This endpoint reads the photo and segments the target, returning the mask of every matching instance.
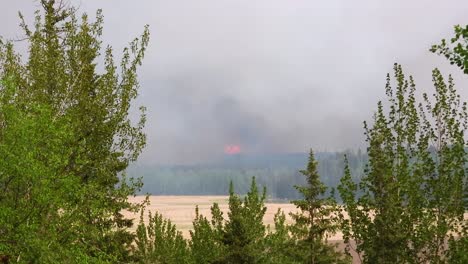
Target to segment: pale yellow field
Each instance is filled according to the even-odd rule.
[[[227,218],[228,204],[228,196],[150,196],[150,204],[146,209],[154,212],[158,212],[173,222],[187,239],[189,236],[189,230],[192,229],[192,222],[195,217],[195,207],[198,205],[200,213],[210,219],[211,219],[210,207],[212,206],[214,202],[218,203],[226,218]],[[296,207],[289,203],[266,203],[267,210],[264,219],[264,223],[272,228],[274,227],[274,216],[279,208],[286,214],[288,223],[291,220],[288,213],[296,211]],[[145,199],[145,196],[139,196],[135,197],[130,197],[128,201],[139,203]],[[341,240],[341,234],[336,234],[329,238],[331,240]],[[137,214],[125,213],[130,217],[134,218],[138,221],[139,215]]]
[[[200,213],[210,219],[211,217],[210,208],[214,202],[218,203],[225,216],[223,217],[227,218],[228,204],[228,196],[150,196],[150,204],[146,209],[154,212],[158,212],[172,221],[182,233],[185,238],[190,238],[189,232],[192,228],[192,222],[195,217],[195,207],[198,205]],[[274,227],[274,216],[279,208],[285,213],[288,222],[292,221],[288,213],[296,211],[296,207],[289,203],[266,203],[267,210],[264,219],[265,224]],[[344,250],[344,245],[342,242],[342,234],[338,233],[329,237],[329,242],[336,244],[340,250]],[[138,196],[136,197],[130,197],[129,201],[136,203],[142,202],[145,198],[145,196]],[[126,212],[126,216],[133,218],[138,222],[139,214],[135,214]],[[352,255],[354,259],[353,263],[358,263],[356,256],[352,251]]]
[[[214,202],[218,203],[225,216],[228,208],[228,196],[150,196],[150,205],[146,209],[155,212],[159,212],[166,218],[170,219],[184,235],[185,237],[189,237],[189,231],[192,227],[192,222],[195,217],[195,207],[198,205],[200,213],[210,219],[211,217],[210,208]],[[266,224],[274,225],[273,218],[279,207],[288,215],[290,212],[295,210],[295,206],[290,204],[266,203],[267,211],[264,220]],[[144,200],[145,196],[138,196],[136,197],[130,197],[128,201],[135,202],[140,202]],[[139,215],[128,215],[138,219]]]
[[[195,217],[195,206],[198,205],[200,213],[210,219],[211,217],[210,208],[214,202],[217,202],[224,213],[225,218],[227,218],[226,212],[228,211],[228,196],[150,196],[150,204],[147,208],[147,211],[157,212],[161,213],[164,217],[169,219],[173,222],[186,238],[189,238],[189,230],[192,229],[192,222]],[[296,211],[296,207],[294,205],[287,203],[266,203],[267,211],[264,220],[265,224],[274,227],[273,219],[275,214],[279,208],[286,214],[288,223],[291,221],[288,213]],[[329,242],[337,244],[339,249],[343,250],[344,246],[341,233],[337,233],[329,237]],[[130,197],[129,201],[136,203],[142,202],[145,198],[145,196],[138,196],[136,197]],[[136,223],[139,218],[139,214],[135,214],[126,212],[126,216],[136,219]],[[359,263],[356,253],[351,251],[353,258],[353,263]],[[465,219],[468,219],[468,214],[465,214]]]

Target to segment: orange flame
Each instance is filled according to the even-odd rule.
[[[230,155],[239,154],[241,151],[241,149],[239,145],[234,145],[230,144],[232,145],[226,145],[224,148],[224,153]]]

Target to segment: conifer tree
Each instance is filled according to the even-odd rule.
[[[291,235],[290,228],[286,223],[286,215],[279,209],[274,218],[275,225],[273,230],[263,224],[263,220],[266,210],[265,204],[266,190],[260,195],[255,179],[253,177],[250,189],[245,198],[241,199],[234,191],[232,181],[230,185],[229,208],[226,220],[216,202],[211,208],[211,222],[199,213],[196,207],[196,217],[193,223],[194,229],[190,232],[192,240],[189,242],[191,251],[192,259],[195,263],[273,263],[297,264],[305,262],[303,256],[308,254],[300,251],[304,250],[308,252],[309,248],[297,247],[295,238]],[[341,263],[340,255],[336,255],[332,262]]]
[[[264,189],[260,197],[257,185],[253,176],[250,189],[243,203],[239,196],[234,193],[234,188],[231,181],[229,191],[230,193],[228,218],[225,225],[222,241],[226,248],[227,253],[219,263],[259,263],[264,256],[264,245],[265,227],[263,223],[263,218],[267,209],[264,204],[266,197],[266,190]]]
[[[215,202],[211,209],[212,213],[212,220],[211,222],[205,217],[199,213],[198,206],[196,208],[196,215],[193,224],[193,228],[190,232],[191,239],[189,243],[194,263],[213,263],[217,260],[221,259],[225,252],[225,248],[221,241],[223,229],[222,222],[223,222],[222,213],[219,209],[218,204]]]
[[[263,220],[266,210],[265,204],[266,194],[265,188],[260,196],[255,178],[253,176],[250,189],[245,198],[241,199],[234,191],[232,182],[230,183],[229,192],[229,209],[226,220],[217,203],[214,203],[211,209],[211,223],[196,210],[196,217],[194,221],[194,230],[190,232],[192,239],[190,243],[192,257],[196,263],[221,263],[225,264],[232,263],[267,263],[268,256],[266,256],[266,229]],[[205,250],[210,247],[210,251]]]
[[[321,181],[317,171],[317,162],[315,159],[312,149],[309,154],[308,164],[306,170],[300,170],[301,174],[305,176],[307,185],[303,186],[294,186],[303,197],[303,199],[292,201],[300,211],[296,213],[290,213],[294,223],[291,227],[291,231],[295,240],[297,241],[295,250],[297,257],[303,263],[310,263],[314,264],[321,263],[333,263],[346,262],[338,252],[335,252],[333,247],[327,244],[326,237],[330,234],[336,232],[336,218],[333,213],[336,211],[336,205],[333,199],[325,198],[327,188]]]
[[[140,222],[137,228],[137,231],[135,256],[138,263],[150,264],[155,263],[173,264],[186,263],[191,263],[191,257],[187,243],[187,242],[183,237],[181,232],[177,230],[176,226],[168,219],[164,219],[162,215],[158,213],[153,215],[150,211],[148,214],[148,224],[144,224],[144,211],[142,208],[140,218]]]
[[[268,227],[268,232],[266,238],[266,243],[267,257],[265,263],[272,263],[296,264],[303,263],[300,258],[297,257],[297,251],[296,242],[292,236],[291,237],[290,226],[286,222],[286,216],[282,210],[278,209],[277,213],[274,215],[274,230],[270,230],[270,227]]]

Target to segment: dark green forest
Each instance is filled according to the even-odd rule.
[[[250,185],[251,178],[255,176],[259,185],[267,187],[268,193],[268,198],[271,199],[288,201],[300,197],[293,185],[305,185],[305,180],[299,171],[307,162],[308,153],[292,153],[290,154],[278,154],[250,155],[244,154],[228,155],[222,160],[216,163],[188,166],[154,166],[134,165],[128,169],[128,176],[142,177],[143,184],[140,194],[165,195],[226,195],[231,180],[240,194],[246,194]],[[344,155],[348,157],[350,168],[353,176],[357,179],[362,176],[367,162],[367,156],[360,151],[348,151],[344,152],[322,152],[315,154],[318,162],[318,172],[321,176],[321,180],[328,186],[336,189],[343,174],[344,168]]]
[[[0,38],[0,263],[202,263],[235,264],[278,263],[468,263],[468,223],[465,217],[468,207],[467,146],[465,138],[468,130],[468,105],[460,95],[452,77],[444,75],[436,68],[426,74],[432,76],[432,87],[429,93],[419,93],[416,80],[398,63],[382,82],[382,100],[377,102],[373,117],[363,124],[366,148],[364,152],[290,154],[267,157],[232,156],[218,164],[195,167],[157,168],[129,167],[137,161],[146,144],[146,108],[134,104],[140,88],[138,73],[150,41],[150,26],[142,26],[141,35],[135,38],[120,53],[102,41],[104,18],[102,9],[91,17],[63,1],[42,0],[34,2],[39,10],[28,20],[19,13],[20,28],[27,48],[23,56],[16,41]],[[147,210],[148,199],[140,204],[132,204],[128,198],[144,192],[197,194],[213,192],[215,186],[220,189],[213,194],[229,194],[228,211],[224,213],[216,202],[211,207],[210,216],[202,215],[196,206],[190,237],[184,237],[170,219],[164,219],[160,213]],[[464,73],[468,73],[468,26],[456,25],[452,38],[433,45],[428,56],[442,56]],[[288,199],[298,210],[287,217],[280,209],[276,213],[273,226],[266,226],[263,220],[267,209],[264,202],[271,197]],[[337,231],[343,234],[343,251],[328,240]],[[125,217],[124,211],[140,213],[139,221]],[[136,116],[130,109],[138,109]]]

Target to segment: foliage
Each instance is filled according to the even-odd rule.
[[[179,166],[152,166],[139,164],[128,168],[128,176],[142,176],[143,185],[141,194],[149,193],[155,195],[225,195],[228,191],[231,179],[236,188],[236,192],[242,195],[246,194],[250,188],[251,176],[255,175],[257,183],[261,186],[265,186],[268,190],[268,198],[288,201],[301,198],[294,186],[306,184],[305,178],[298,171],[307,163],[308,153],[295,153],[293,154],[261,155],[240,155],[235,158],[229,159],[211,164],[203,164]],[[318,162],[318,172],[323,182],[329,189],[337,187],[344,169],[343,158],[344,153],[348,156],[350,168],[353,176],[357,179],[361,177],[367,160],[367,155],[358,151],[347,151],[343,152],[323,152],[315,153],[315,157]]]
[[[148,224],[144,224],[144,211],[142,208],[140,218],[140,222],[137,228],[137,231],[135,256],[139,263],[159,263],[170,264],[189,263],[190,259],[189,249],[186,241],[183,237],[181,232],[176,230],[176,226],[168,219],[164,219],[161,214],[157,213],[153,216],[151,212],[148,213]]]
[[[302,263],[346,263],[346,259],[334,250],[333,246],[329,245],[326,240],[327,235],[335,233],[337,225],[334,213],[338,210],[334,199],[328,198],[324,198],[327,188],[321,181],[317,171],[317,162],[315,159],[312,149],[309,155],[309,159],[306,170],[300,170],[301,174],[306,178],[307,185],[303,186],[295,186],[304,199],[292,201],[300,211],[296,213],[290,213],[294,223],[291,227],[291,232],[295,240],[297,241],[295,250]]]
[[[286,215],[279,208],[274,217],[274,230],[269,229],[266,237],[267,257],[265,263],[276,263],[295,264],[304,263],[299,259],[297,258],[296,253],[297,253],[296,242],[292,237],[290,233],[290,226],[286,224]]]
[[[134,236],[126,230],[133,223],[121,215],[122,209],[133,210],[137,209],[127,202],[127,197],[132,194],[142,185],[137,181],[127,181],[124,172],[129,163],[136,160],[145,144],[145,136],[142,131],[145,121],[144,108],[136,125],[131,123],[128,114],[133,99],[137,96],[138,84],[136,70],[142,61],[149,38],[148,28],[124,50],[119,67],[115,66],[112,49],[109,45],[101,58],[101,41],[103,18],[101,11],[97,12],[95,22],[91,22],[85,13],[79,19],[74,8],[65,7],[62,1],[40,0],[43,12],[36,11],[34,25],[31,29],[20,14],[21,24],[29,51],[25,61],[16,53],[12,42],[0,40],[0,80],[7,80],[14,91],[3,85],[0,92],[4,98],[0,107],[6,110],[3,115],[4,121],[0,127],[0,143],[5,154],[3,172],[0,176],[0,187],[3,191],[1,201],[1,232],[8,233],[8,244],[0,244],[1,250],[6,249],[12,258],[27,262],[107,262],[126,261],[130,259],[129,248]],[[54,254],[65,258],[60,260],[49,258],[46,254]],[[98,70],[98,61],[103,61],[102,71]]]
[[[196,217],[194,221],[194,230],[190,232],[192,239],[190,243],[193,259],[195,263],[300,263],[289,258],[287,249],[283,246],[293,244],[285,221],[285,215],[279,210],[275,217],[275,230],[273,231],[264,225],[263,220],[266,210],[265,203],[266,189],[260,194],[254,177],[251,182],[251,186],[249,191],[243,199],[234,193],[234,188],[232,183],[230,184],[229,209],[226,220],[216,203],[211,207],[211,222],[196,211]]]
[[[462,69],[465,74],[468,74],[468,25],[464,26],[456,25],[454,29],[455,36],[448,41],[444,39],[442,39],[441,43],[437,45],[433,45],[430,50],[431,52],[445,56],[449,60],[451,64],[455,64]]]
[[[260,195],[254,178],[253,177],[250,189],[244,199],[234,193],[233,183],[230,185],[229,208],[226,221],[216,202],[211,209],[211,222],[196,210],[196,216],[190,242],[192,256],[195,263],[309,263],[312,254],[317,263],[349,263],[348,259],[335,251],[333,246],[326,244],[324,231],[316,231],[316,227],[326,226],[325,230],[332,233],[334,224],[330,226],[330,219],[325,219],[334,209],[334,203],[329,199],[321,199],[317,197],[313,201],[323,205],[331,205],[331,207],[314,208],[313,224],[309,225],[307,212],[294,214],[294,219],[302,219],[293,228],[286,224],[286,216],[280,209],[274,216],[275,225],[273,230],[263,224],[263,220],[266,210],[265,204],[266,190]],[[314,232],[313,251],[311,251],[308,228]]]
[[[224,227],[222,241],[226,248],[226,253],[220,263],[259,263],[264,255],[264,238],[266,229],[263,223],[263,219],[266,209],[264,204],[266,196],[266,191],[264,188],[262,195],[259,195],[258,188],[254,177],[253,176],[250,190],[244,200],[244,202],[234,193],[234,189],[232,183],[230,185],[229,207],[228,218]]]
[[[62,147],[64,143],[73,135],[66,118],[55,118],[50,108],[40,104],[30,104],[28,111],[19,109],[15,106],[17,90],[10,80],[4,80],[0,94],[0,118],[1,122],[0,139],[0,206],[0,255],[6,255],[19,261],[31,259],[41,262],[47,262],[72,261],[85,252],[79,245],[74,247],[63,247],[62,244],[70,244],[74,241],[66,235],[76,222],[71,213],[64,208],[71,208],[75,205],[69,201],[79,189],[78,179],[69,175],[58,174],[67,164],[66,157],[70,154],[70,150]]]
[[[388,114],[384,109],[384,104],[379,101],[372,128],[365,125],[368,146],[369,163],[365,177],[358,183],[353,182],[348,166],[338,188],[349,218],[342,216],[344,238],[349,247],[355,242],[357,252],[361,255],[363,263],[437,263],[446,261],[449,254],[447,239],[452,240],[461,235],[464,209],[463,186],[466,181],[465,166],[466,161],[464,136],[467,126],[467,113],[466,104],[461,102],[460,97],[455,90],[452,78],[446,83],[438,69],[433,70],[433,81],[435,89],[432,101],[426,93],[421,103],[417,103],[415,94],[416,88],[412,78],[406,79],[400,65],[394,65],[396,88],[392,88],[390,76],[387,76],[386,92],[388,97]],[[356,191],[361,191],[362,195],[356,199]]]
[[[196,208],[196,215],[193,224],[193,228],[190,232],[191,239],[189,243],[191,250],[194,263],[211,263],[221,258],[225,251],[226,246],[222,243],[223,229],[223,219],[222,214],[217,203],[214,203],[211,209],[212,218],[211,222],[205,217],[199,214],[198,205]]]
[[[449,60],[451,64],[456,64],[466,75],[468,72],[468,25],[463,26],[457,25],[454,28],[455,36],[450,39],[449,43],[444,39],[442,39],[441,43],[437,45],[432,45],[431,52],[441,55],[443,55]],[[466,219],[463,224],[462,231],[463,236],[460,240],[452,238],[449,242],[451,249],[449,261],[452,263],[466,263],[468,260],[468,240],[465,238],[468,234],[468,224]],[[465,179],[464,201],[465,205],[465,212],[468,208],[468,184]]]
[[[0,261],[26,263],[347,263],[347,259],[327,242],[327,235],[336,231],[338,215],[348,252],[354,247],[363,263],[467,263],[467,224],[464,214],[468,206],[468,180],[466,174],[465,134],[468,127],[467,106],[456,92],[451,76],[446,82],[437,68],[432,74],[435,91],[432,97],[424,93],[420,104],[416,99],[416,88],[412,77],[407,80],[400,65],[394,67],[395,89],[388,74],[386,89],[388,105],[379,101],[372,126],[364,125],[368,144],[367,154],[346,155],[343,176],[338,187],[344,205],[342,211],[328,195],[327,185],[335,186],[338,180],[332,176],[342,167],[339,155],[325,157],[320,168],[311,150],[306,170],[291,174],[295,167],[250,168],[241,173],[242,194],[248,189],[244,199],[235,193],[232,180],[229,189],[229,209],[226,220],[216,202],[212,207],[210,220],[200,214],[196,207],[190,241],[185,240],[174,224],[157,213],[148,213],[148,224],[144,223],[144,206],[130,204],[126,198],[141,189],[141,181],[126,178],[126,168],[139,157],[146,140],[143,130],[146,120],[143,106],[135,124],[128,115],[138,92],[137,68],[141,65],[149,39],[148,28],[124,49],[120,64],[116,64],[111,46],[102,47],[103,16],[99,9],[93,23],[86,13],[79,17],[75,9],[55,0],[40,0],[41,11],[36,11],[33,27],[28,26],[20,13],[21,24],[28,50],[25,60],[16,52],[12,41],[0,41]],[[275,198],[291,197],[290,179],[287,175],[306,185],[296,187],[302,199],[292,201],[301,211],[291,215],[294,225],[286,225],[286,215],[279,210],[275,216],[274,230],[264,225],[266,188],[259,192],[256,180],[279,188],[274,190]],[[432,47],[431,51],[443,55],[468,74],[468,27],[455,26],[455,38]],[[210,168],[212,183],[216,187],[239,172],[229,169]],[[122,211],[142,211],[136,233],[131,233],[132,220],[124,218]],[[355,173],[369,161],[362,178]],[[250,174],[263,174],[249,184]],[[319,176],[319,170],[324,170],[324,183]]]

